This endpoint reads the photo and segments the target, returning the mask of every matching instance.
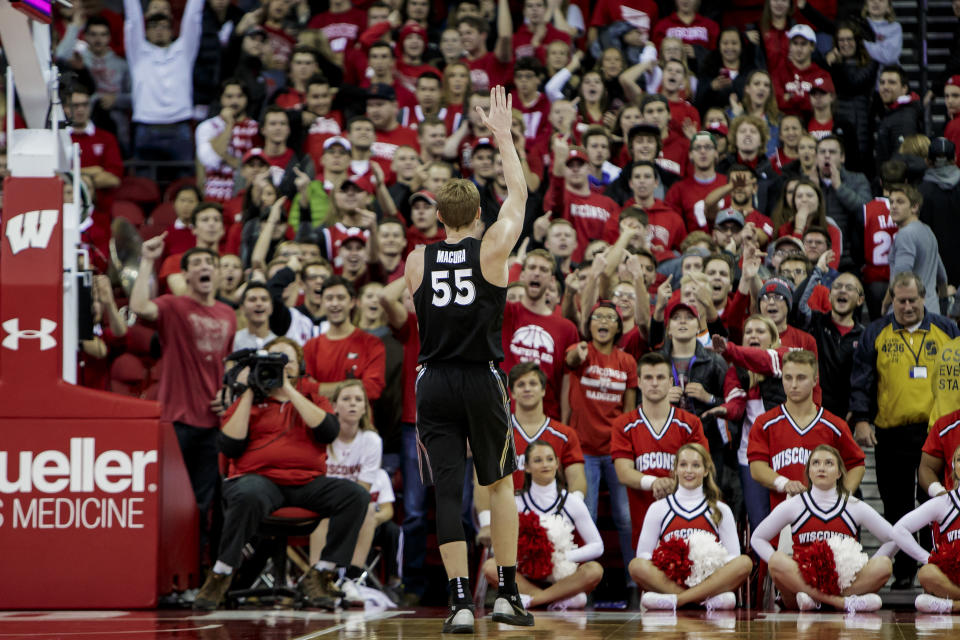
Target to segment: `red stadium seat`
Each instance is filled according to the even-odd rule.
[[[128,352],[117,357],[110,368],[110,387],[113,392],[140,398],[147,384],[147,371],[140,359]]]
[[[145,223],[139,226],[139,231],[142,239],[145,241],[156,236],[161,234],[165,230],[165,226],[156,225],[151,223]]]
[[[132,176],[123,176],[120,186],[116,190],[113,195],[115,199],[120,199],[142,204],[148,204],[153,205],[159,202],[161,194],[159,188],[155,182],[149,178]]]
[[[183,186],[188,185],[196,186],[196,179],[191,177],[187,177],[185,178],[181,178],[169,184],[164,191],[163,198],[163,202],[172,202],[176,192]]]
[[[172,202],[163,202],[154,209],[150,217],[150,221],[151,225],[155,225],[164,228],[164,229],[175,222],[177,218]]]
[[[148,328],[141,324],[137,323],[129,326],[126,336],[126,345],[128,353],[133,354],[139,357],[144,356],[149,357],[151,352],[150,346],[153,336],[156,332],[153,328]]]
[[[144,215],[141,209],[136,203],[126,200],[114,200],[111,210],[111,218],[116,218],[120,217],[128,220],[134,225],[139,226],[144,223]]]

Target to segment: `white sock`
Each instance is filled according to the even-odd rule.
[[[219,560],[217,560],[212,570],[214,574],[215,573],[223,575],[231,575],[233,571],[233,567]]]
[[[320,560],[314,564],[313,567],[320,571],[331,571],[336,569],[336,565],[333,562]]]

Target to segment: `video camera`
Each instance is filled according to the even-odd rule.
[[[231,390],[235,399],[248,388],[253,389],[255,402],[259,403],[266,399],[272,390],[282,387],[284,382],[284,368],[288,361],[287,355],[260,349],[243,349],[230,354],[225,360],[234,364],[224,375],[224,385]],[[248,368],[249,372],[246,383],[241,383],[237,380],[243,368]]]

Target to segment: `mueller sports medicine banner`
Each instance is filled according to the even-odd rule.
[[[0,551],[0,574],[6,587],[0,589],[0,609],[131,608],[155,606],[158,595],[197,584],[197,517],[194,499],[171,425],[159,423],[159,404],[71,385],[62,380],[63,326],[78,319],[62,317],[64,272],[62,184],[58,178],[6,178],[0,228]],[[72,250],[65,259],[76,260]]]

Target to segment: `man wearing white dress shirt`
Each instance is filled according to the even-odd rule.
[[[193,111],[193,69],[200,42],[204,0],[187,0],[180,24],[180,36],[173,41],[172,15],[157,10],[144,18],[140,0],[124,0],[125,21],[124,26],[126,55],[131,72],[134,132],[134,156],[142,160],[169,160],[192,164],[194,160],[193,138],[190,123]],[[192,165],[187,172],[193,173]]]

